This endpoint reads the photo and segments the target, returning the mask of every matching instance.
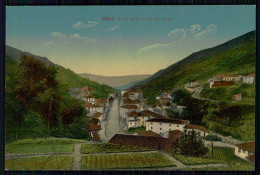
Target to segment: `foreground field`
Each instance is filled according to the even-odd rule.
[[[10,159],[5,161],[5,169],[10,170],[71,170],[72,166],[72,162],[73,158],[72,156],[44,156],[40,157],[31,157],[14,159]]]
[[[82,153],[109,153],[126,152],[135,152],[144,151],[148,151],[148,149],[137,147],[125,145],[109,144],[82,144],[82,150],[81,148]]]
[[[19,140],[6,145],[5,146],[5,150],[6,154],[20,154],[39,153],[69,153],[73,152],[73,144],[76,143],[81,142],[85,142],[84,140],[64,139],[53,139],[50,138],[46,139],[31,139]]]
[[[227,167],[219,167],[213,168],[215,167],[202,168],[200,169],[205,169],[212,170],[216,169],[221,170],[222,168],[226,170],[236,170],[234,169],[246,170],[254,168],[255,167],[246,161],[234,155],[234,149],[230,148],[222,147],[216,147],[214,148],[213,157],[211,157],[211,150],[209,150],[209,153],[204,157],[194,157],[182,155],[177,155],[179,154],[172,155],[186,165],[201,165],[217,163],[220,164],[226,164],[229,166]]]
[[[81,170],[88,169],[96,170],[105,169],[129,169],[148,168],[165,167],[174,166],[174,164],[167,158],[163,155],[159,153],[142,153],[138,154],[117,154],[97,155],[89,155],[83,156],[82,161],[82,165]]]

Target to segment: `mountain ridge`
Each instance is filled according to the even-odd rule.
[[[137,75],[133,75],[115,76],[108,76],[98,75],[86,73],[82,73],[78,75],[82,76],[80,77],[91,79],[89,80],[95,81],[101,84],[105,84],[114,88],[115,88],[126,85],[134,81],[139,81],[147,78],[151,76],[152,75],[147,74]]]

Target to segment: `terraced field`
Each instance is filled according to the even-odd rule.
[[[168,158],[163,155],[159,153],[142,153],[138,154],[113,154],[101,155],[103,154],[97,155],[87,155],[83,156],[82,161],[82,165],[81,170],[88,169],[96,170],[105,169],[129,169],[148,168],[165,167],[174,166],[174,164]]]

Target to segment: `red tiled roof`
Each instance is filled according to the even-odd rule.
[[[91,88],[87,86],[81,89],[83,90],[80,91],[93,91],[93,88]]]
[[[205,132],[210,133],[210,131],[202,126],[198,125],[195,125],[189,124],[184,127],[187,129],[195,129],[200,130]]]
[[[148,110],[143,110],[145,111],[141,111],[140,114],[139,112],[140,116],[149,116],[153,117],[157,119],[170,119],[166,117],[156,113]]]
[[[126,91],[123,95],[123,98],[128,98],[129,97],[129,93],[127,92]]]
[[[137,109],[139,107],[135,105],[124,105],[120,107],[123,107],[121,108],[132,109]]]
[[[128,117],[138,117],[139,113],[135,111],[131,111],[133,112],[128,113]]]
[[[214,81],[214,84],[213,82],[212,87],[219,87],[230,86],[236,84],[232,81]]]
[[[93,124],[97,125],[100,121],[99,119],[95,118],[91,118],[90,123]]]
[[[103,113],[97,112],[91,117],[94,118],[98,119]]]
[[[248,155],[247,159],[252,162],[255,162],[255,154],[253,154],[249,156]]]
[[[141,101],[137,99],[133,100],[132,100],[128,98],[123,100],[124,104],[137,104],[141,103]]]
[[[255,77],[255,73],[247,75],[247,77]]]
[[[226,75],[223,77],[239,77],[239,75]]]
[[[239,144],[234,145],[244,150],[248,151],[252,153],[255,153],[255,141],[251,141],[253,142],[247,142]]]
[[[188,122],[187,120],[183,120],[173,119],[168,118],[164,119],[151,119],[146,121],[149,122],[153,122],[164,123],[179,124],[184,124]]]
[[[137,131],[137,134],[140,136],[145,136],[158,137],[163,137],[161,135],[154,132],[150,130],[146,131]]]
[[[139,90],[132,88],[134,89],[132,89],[127,92],[130,92],[137,93],[138,91]]]
[[[84,96],[86,97],[84,98],[94,98],[94,96],[90,94],[88,94]]]
[[[147,148],[151,149],[168,150],[172,149],[173,145],[173,142],[172,142],[168,139],[161,137],[147,136],[129,135],[119,134],[115,134],[109,141],[109,143],[124,145],[129,145],[134,146]]]
[[[92,105],[92,103],[89,103],[89,102],[84,105],[87,107],[93,106]]]
[[[169,131],[169,139],[177,140],[177,139],[181,138],[184,134],[182,131],[178,130],[171,130],[173,131]]]
[[[107,99],[105,98],[101,98],[97,99],[97,102],[99,103],[103,103],[107,102]]]
[[[222,78],[224,76],[222,75],[216,75],[215,78]]]
[[[89,125],[89,131],[96,131],[101,130],[101,125],[98,125],[91,123]]]
[[[242,96],[242,94],[237,94],[233,95],[234,97],[238,96]]]
[[[92,133],[93,135],[93,140],[100,141],[100,135],[97,133]]]
[[[97,104],[92,104],[92,106],[90,106],[91,108],[102,107],[101,105]]]

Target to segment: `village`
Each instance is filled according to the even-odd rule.
[[[81,91],[80,95],[77,97],[85,102],[85,106],[87,114],[90,118],[89,131],[93,140],[97,142],[107,142],[115,144],[128,145],[143,147],[160,150],[166,150],[173,147],[183,135],[191,135],[193,131],[198,138],[202,139],[205,145],[210,146],[210,142],[203,139],[208,135],[217,134],[200,125],[193,124],[188,120],[184,120],[169,118],[167,115],[167,109],[170,109],[176,112],[181,113],[185,110],[186,106],[179,106],[173,102],[174,97],[173,94],[176,89],[158,94],[156,97],[157,105],[153,107],[146,104],[146,100],[141,91],[134,88],[127,90],[122,90],[114,94],[110,94],[108,98],[99,98],[97,99],[92,95],[93,89],[89,87],[84,87]],[[215,145],[224,146],[235,148],[234,154],[239,157],[253,163],[255,159],[255,141],[248,142],[234,141],[223,138],[222,141],[216,142]],[[250,74],[246,76],[234,75],[217,75],[208,81],[210,88],[231,86],[239,81],[244,84],[255,84],[255,74]],[[202,88],[197,81],[192,81],[184,85],[184,89],[192,93],[194,98],[199,98],[198,94],[202,89]],[[238,101],[242,101],[242,94],[234,94],[232,98],[234,102]],[[128,130],[133,130],[134,133],[129,134]]]

